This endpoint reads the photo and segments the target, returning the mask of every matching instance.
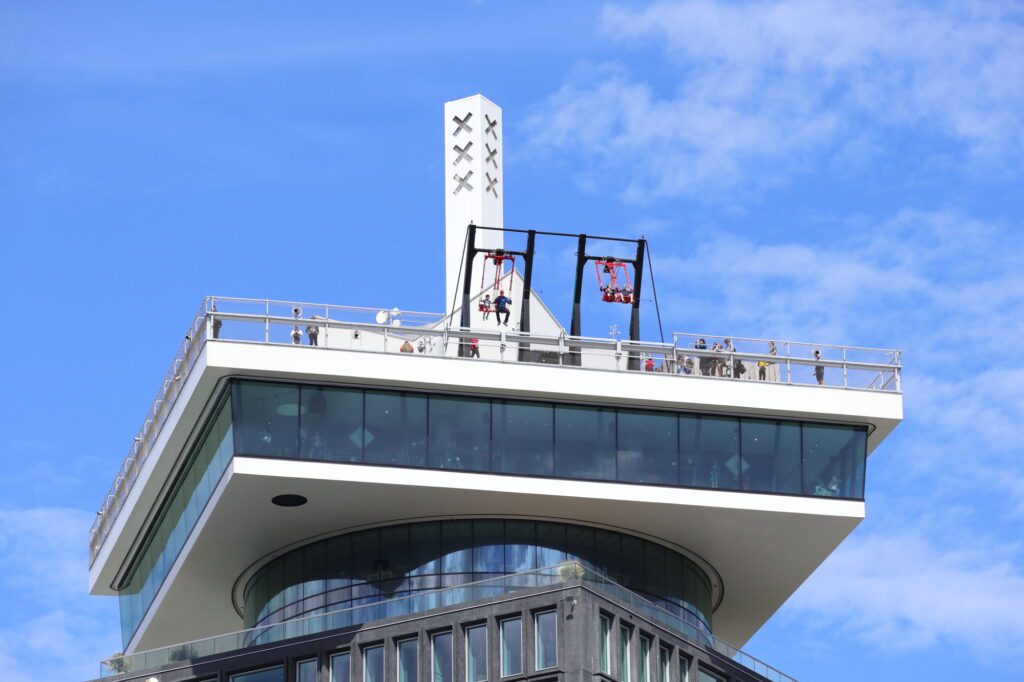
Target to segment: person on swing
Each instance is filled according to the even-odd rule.
[[[510,316],[510,312],[508,306],[511,305],[512,301],[509,297],[505,296],[505,292],[501,290],[498,297],[493,300],[495,312],[495,317],[498,325],[508,326],[508,321]],[[502,322],[502,315],[504,315],[504,322]]]

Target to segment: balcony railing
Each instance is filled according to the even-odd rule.
[[[174,664],[187,665],[193,660],[227,654],[288,639],[318,634],[352,626],[500,597],[525,590],[543,588],[566,589],[580,586],[616,603],[643,618],[654,621],[697,646],[715,651],[738,664],[774,682],[796,682],[793,678],[707,632],[704,625],[691,614],[676,614],[661,607],[617,583],[590,567],[578,562],[566,562],[553,566],[404,596],[388,600],[295,619],[272,625],[266,625],[152,650],[116,656],[101,663],[101,677],[130,672],[138,674]]]
[[[609,372],[675,376],[681,380],[762,383],[811,386],[847,390],[901,393],[901,351],[772,340],[674,333],[672,343],[642,342],[606,338],[578,337],[475,328],[467,331],[453,326],[440,314],[259,299],[207,297],[193,320],[137,436],[96,516],[89,536],[90,562],[95,560],[202,349],[208,340],[248,343],[421,356],[475,362],[542,364]]]

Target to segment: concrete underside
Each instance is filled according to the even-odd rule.
[[[686,550],[711,566],[720,578],[721,603],[713,615],[715,634],[741,647],[862,519],[864,503],[821,499],[552,480],[299,461],[235,458],[202,520],[129,649],[143,650],[243,628],[233,598],[249,571],[287,547],[305,543],[313,538],[370,525],[434,518],[471,517],[528,517],[594,524],[640,535]],[[272,505],[271,498],[282,493],[302,494],[310,501],[297,509]]]

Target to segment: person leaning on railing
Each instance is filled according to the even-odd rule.
[[[758,367],[758,379],[762,381],[766,380],[767,376],[767,368],[770,366],[774,366],[775,362],[763,361],[758,361],[757,365]],[[768,341],[768,354],[773,356],[777,355],[777,349],[774,341]]]

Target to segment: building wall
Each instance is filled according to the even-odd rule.
[[[685,639],[658,624],[575,583],[559,587],[530,590],[514,595],[413,617],[399,617],[346,630],[292,640],[198,661],[106,678],[107,682],[139,682],[154,677],[161,682],[242,682],[244,674],[279,666],[283,669],[279,677],[268,673],[266,680],[297,681],[296,665],[315,657],[318,670],[317,682],[331,682],[331,656],[350,651],[350,682],[364,682],[362,656],[366,649],[382,643],[385,654],[385,681],[397,680],[397,642],[415,637],[419,643],[418,682],[431,681],[430,638],[435,632],[453,632],[453,682],[467,682],[465,628],[484,623],[487,627],[487,680],[528,680],[625,682],[620,666],[619,627],[624,625],[630,629],[629,682],[641,682],[640,636],[649,636],[653,645],[647,682],[695,682],[698,666],[729,682],[762,682],[766,679],[736,664],[703,645]],[[523,619],[523,674],[501,678],[499,622],[512,616]],[[553,610],[557,618],[557,662],[554,667],[538,670],[535,661],[534,619],[536,614]],[[612,618],[612,667],[609,674],[600,672],[600,615]],[[658,655],[662,647],[668,648],[671,658],[668,681],[659,676]],[[690,677],[681,678],[680,661],[686,661]]]

